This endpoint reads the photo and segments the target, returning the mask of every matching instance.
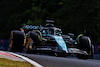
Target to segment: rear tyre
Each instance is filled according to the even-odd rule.
[[[12,31],[11,32],[10,45],[10,49],[8,50],[13,51],[22,52],[23,50],[24,38],[24,32],[16,30]]]

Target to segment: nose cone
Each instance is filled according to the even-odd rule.
[[[66,44],[62,37],[63,36],[55,36],[51,35],[51,37],[53,37],[57,43],[59,48],[61,48],[59,49],[67,52],[68,52]]]

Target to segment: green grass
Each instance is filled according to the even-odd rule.
[[[27,62],[15,61],[9,60],[4,58],[0,58],[0,67],[36,67]]]

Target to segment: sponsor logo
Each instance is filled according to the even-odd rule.
[[[32,29],[38,29],[40,27],[38,26],[26,25],[25,28]]]

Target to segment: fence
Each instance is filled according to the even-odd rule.
[[[7,50],[9,46],[9,40],[5,39],[0,39],[0,50]]]
[[[100,54],[94,54],[93,59],[99,59],[100,61]]]

